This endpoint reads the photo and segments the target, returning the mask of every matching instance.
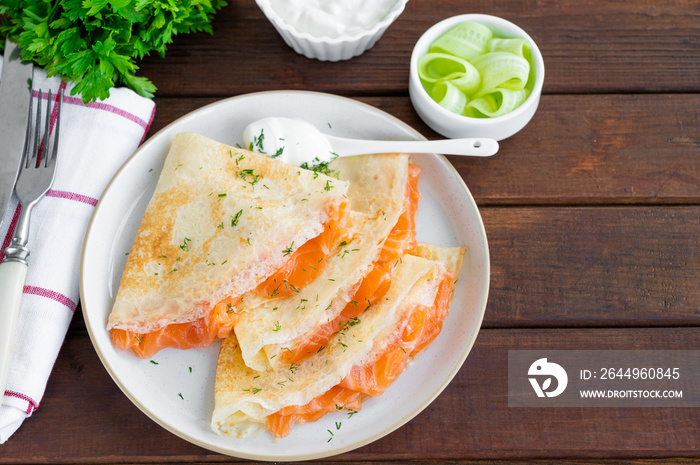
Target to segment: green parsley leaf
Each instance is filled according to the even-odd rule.
[[[53,0],[0,1],[0,16],[4,17],[0,26],[0,36],[9,37],[20,45],[22,58],[33,62],[47,71],[49,76],[59,76],[76,83],[70,95],[81,94],[84,103],[108,98],[114,86],[125,86],[150,99],[157,88],[146,78],[135,74],[138,69],[136,62],[153,53],[164,56],[175,35],[202,31],[212,33],[211,21],[216,12],[226,5],[226,0]]]

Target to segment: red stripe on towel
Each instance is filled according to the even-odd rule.
[[[137,124],[147,130],[149,123],[135,115],[112,105],[99,102],[91,102],[87,104],[84,104],[81,98],[64,95],[63,103],[71,104],[96,109],[113,113]],[[39,95],[38,91],[33,91],[33,96],[38,97]],[[42,93],[41,98],[47,98],[47,94]],[[65,88],[64,83],[60,84]]]
[[[23,289],[23,293],[48,298],[62,304],[67,307],[74,313],[77,307],[77,303],[73,301],[64,295],[57,292],[39,287],[25,285]]]
[[[30,415],[34,411],[38,409],[39,403],[30,397],[24,394],[13,391],[6,390],[4,394],[5,396],[17,398],[24,401],[28,402],[28,407],[25,413]]]
[[[145,128],[143,136],[139,144],[140,145],[143,143],[147,135],[154,118],[156,109],[155,105],[154,104],[152,111],[152,112],[146,127]]]
[[[50,189],[45,196],[64,199],[71,200],[87,204],[93,206],[97,206],[98,200],[94,198],[80,194],[72,192],[65,191],[61,191]]]

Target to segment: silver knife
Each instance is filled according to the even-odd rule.
[[[20,164],[25,141],[29,104],[31,96],[31,81],[33,69],[33,63],[22,62],[19,53],[21,49],[7,38],[5,46],[4,58],[0,78],[0,223],[7,208],[15,183]]]

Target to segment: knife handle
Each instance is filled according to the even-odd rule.
[[[9,369],[10,357],[17,319],[19,312],[21,298],[28,268],[26,263],[15,261],[6,261],[0,264],[0,401],[3,393],[4,395]]]

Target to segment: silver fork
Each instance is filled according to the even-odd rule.
[[[61,94],[56,104],[57,116],[52,135],[50,129],[52,96],[49,91],[45,112],[42,108],[42,98],[38,99],[36,115],[33,119],[33,98],[30,104],[22,165],[14,187],[21,206],[21,213],[11,243],[5,250],[5,259],[0,265],[0,397],[5,391],[10,357],[19,307],[28,267],[27,258],[31,252],[27,247],[31,213],[34,207],[52,186],[54,180],[58,147],[61,108],[63,96]]]

